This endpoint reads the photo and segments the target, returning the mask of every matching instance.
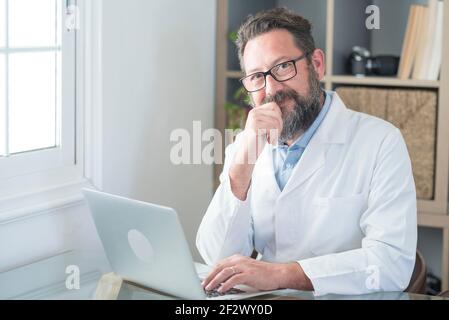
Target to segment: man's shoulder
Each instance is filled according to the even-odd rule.
[[[347,108],[348,117],[353,125],[352,126],[352,136],[362,135],[368,140],[383,140],[387,136],[391,135],[400,134],[399,129],[393,124],[384,119],[365,113],[352,110],[349,108]]]
[[[396,131],[397,127],[395,126],[390,122],[382,118],[365,113],[353,110],[348,108],[348,112],[359,122],[360,129],[368,128],[370,129],[374,129],[387,132]]]
[[[344,116],[339,119],[343,120],[338,122],[342,124],[346,122],[346,126],[350,127],[351,134],[364,133],[369,133],[368,136],[373,137],[384,136],[392,133],[393,132],[398,132],[398,129],[391,123],[384,119],[365,113],[353,110],[350,106],[345,104],[343,100],[340,97],[337,92],[330,91],[332,98],[332,103],[338,105],[339,112],[343,112]]]

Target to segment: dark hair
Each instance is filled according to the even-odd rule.
[[[260,35],[276,29],[284,29],[290,32],[293,36],[297,47],[302,50],[307,57],[307,59],[310,63],[310,56],[315,49],[315,44],[311,33],[312,25],[308,20],[288,9],[284,8],[275,8],[259,12],[254,15],[249,15],[245,21],[238,30],[236,42],[241,69],[244,71],[243,60],[243,56],[246,45],[250,40]]]

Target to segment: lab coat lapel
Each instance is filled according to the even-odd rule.
[[[325,160],[325,156],[328,146],[321,141],[317,139],[312,138],[305,150],[300,160],[296,166],[290,178],[284,188],[282,194],[284,195],[288,194],[292,190],[297,188],[300,186],[306,181],[319,169],[324,166]]]
[[[333,93],[331,106],[328,113],[315,134],[310,141],[294,170],[282,193],[282,196],[299,187],[317,172],[325,163],[327,151],[331,144],[335,143],[340,144],[345,142],[348,128],[348,111],[343,103],[337,94]]]
[[[254,169],[261,173],[260,174],[263,178],[264,187],[271,192],[275,192],[276,198],[281,192],[275,177],[273,161],[273,146],[267,143],[265,147],[256,164],[257,168]]]

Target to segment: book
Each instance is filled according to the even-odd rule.
[[[398,78],[403,79],[408,79],[410,76],[416,51],[417,45],[417,36],[419,17],[420,13],[420,9],[418,5],[411,5],[410,7],[406,30],[402,48],[401,56],[398,69]]]
[[[437,6],[436,27],[435,31],[433,44],[429,61],[429,67],[427,71],[427,75],[426,80],[438,80],[442,61],[443,31],[443,25],[444,1],[438,1]]]
[[[428,5],[425,9],[425,15],[419,37],[418,44],[418,49],[415,64],[413,70],[412,78],[419,80],[427,80],[427,75],[430,64],[430,60],[432,56],[433,46],[434,46],[436,29],[437,7],[437,0],[428,0]]]

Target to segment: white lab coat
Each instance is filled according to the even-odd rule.
[[[329,112],[309,143],[283,191],[279,189],[274,175],[272,146],[267,144],[256,162],[247,199],[242,202],[234,196],[230,188],[228,171],[241,138],[227,147],[224,168],[220,178],[221,182],[202,221],[197,236],[197,246],[206,263],[213,264],[219,260],[235,254],[250,256],[254,248],[262,257],[262,261],[285,262],[298,261],[314,286],[314,294],[360,294],[378,291],[402,291],[408,286],[414,266],[417,241],[417,221],[416,194],[409,155],[400,131],[386,121],[347,109],[336,93],[331,93],[332,101]]]

